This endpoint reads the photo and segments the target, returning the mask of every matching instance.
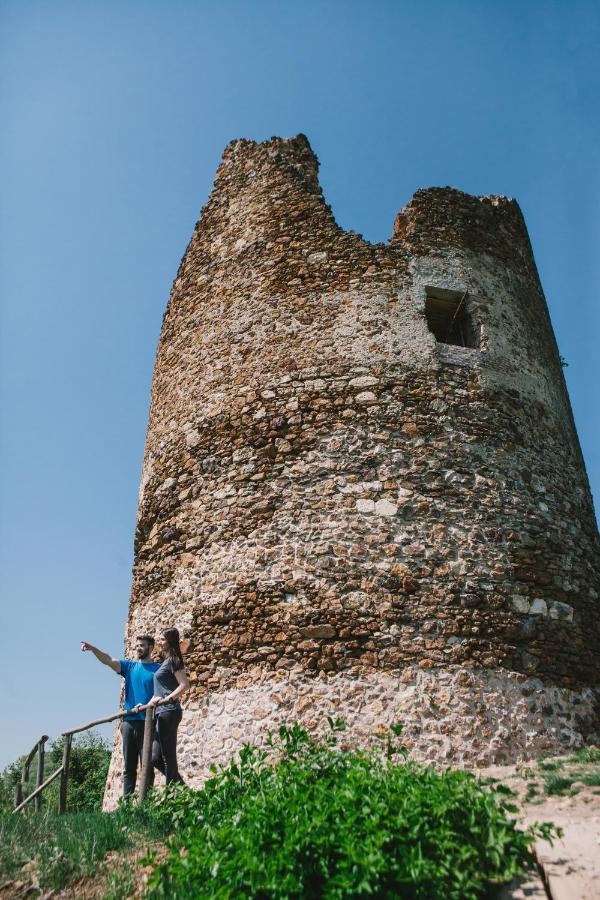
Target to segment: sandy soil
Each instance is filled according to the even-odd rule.
[[[552,900],[600,900],[600,785],[586,785],[582,779],[595,780],[600,770],[600,763],[588,764],[572,761],[571,757],[556,757],[541,762],[484,769],[478,774],[496,779],[511,788],[515,793],[522,811],[520,818],[524,825],[540,822],[552,822],[562,828],[564,835],[555,841],[552,847],[546,842],[536,843],[536,854],[543,870],[547,891]],[[561,788],[558,779],[563,779],[562,793],[548,794],[547,787]],[[535,893],[506,895],[517,897],[537,897]]]

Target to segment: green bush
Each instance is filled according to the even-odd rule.
[[[537,835],[550,839],[555,829],[546,825],[518,831],[511,816],[517,811],[508,801],[505,789],[486,786],[466,772],[449,770],[443,773],[405,760],[405,751],[388,740],[385,752],[339,751],[334,734],[323,742],[312,740],[300,726],[282,727],[269,753],[247,745],[197,793],[177,786],[155,794],[150,802],[154,820],[173,831],[168,859],[155,866],[149,885],[150,896],[176,898],[326,898],[396,897],[429,900],[467,900],[485,896],[491,886],[511,880],[530,859],[530,846]],[[334,733],[344,724],[330,721]]]
[[[101,809],[111,755],[111,749],[105,740],[95,732],[90,731],[74,737],[70,757],[67,802],[68,811],[79,812],[97,810]],[[62,763],[64,744],[64,738],[58,738],[51,746],[46,758],[47,762],[46,769],[48,774],[56,770]],[[52,794],[48,794],[48,802],[54,803],[58,796],[58,779],[47,791],[54,789]]]
[[[89,811],[101,808],[110,759],[111,751],[106,741],[95,732],[91,731],[74,737],[70,759],[67,802],[69,811]],[[14,806],[16,784],[20,780],[24,756],[6,767],[0,775],[0,813],[9,813]],[[46,751],[45,762],[45,779],[62,765],[64,738],[60,737],[50,744]],[[43,793],[43,808],[56,808],[58,803],[59,779],[56,779]],[[30,769],[29,781],[24,790],[24,798],[36,788],[37,756]],[[28,814],[33,812],[33,805],[25,808]]]
[[[21,777],[22,768],[25,756],[19,758],[14,762],[7,766],[0,774],[0,814],[5,814],[10,812],[14,808],[16,792],[16,785],[20,781]],[[30,784],[25,793],[28,793],[36,786],[30,777]]]

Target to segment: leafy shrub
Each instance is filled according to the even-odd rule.
[[[428,900],[467,900],[484,896],[490,886],[511,880],[529,859],[531,842],[539,835],[551,839],[553,826],[539,825],[520,833],[510,816],[517,811],[507,800],[506,789],[485,786],[465,771],[442,772],[406,761],[405,751],[388,740],[384,753],[362,751],[340,752],[334,735],[319,743],[298,725],[288,728],[282,725],[269,753],[248,745],[197,792],[174,786],[156,794],[150,802],[153,818],[174,831],[168,858],[156,866],[149,882],[150,896],[176,898],[324,898],[398,897]],[[342,728],[342,722],[330,722],[334,732]]]
[[[0,774],[0,814],[5,814],[10,812],[14,807],[15,802],[16,786],[21,778],[22,768],[25,756],[19,758],[14,762],[7,766]],[[25,793],[29,793],[35,785],[33,783]]]
[[[70,759],[67,803],[70,811],[90,811],[101,807],[111,754],[110,748],[106,741],[95,732],[91,731],[74,737]],[[0,775],[0,813],[8,813],[14,808],[16,782],[20,781],[24,757],[20,757],[18,760],[6,767]],[[45,778],[62,765],[64,742],[62,737],[51,743],[46,751],[45,762]],[[59,778],[43,792],[43,803],[45,807],[56,808],[58,802]],[[24,790],[24,797],[28,796],[35,788],[37,757],[31,766],[29,781]],[[34,810],[31,805],[25,808],[28,814]]]
[[[110,747],[104,739],[95,732],[91,731],[78,735],[74,738],[70,756],[67,803],[69,811],[76,812],[97,810],[101,809],[111,755]],[[47,768],[48,775],[62,764],[64,738],[60,738],[53,742],[47,755]],[[54,789],[54,795],[48,795],[48,802],[56,802],[58,794],[58,780],[49,790]]]

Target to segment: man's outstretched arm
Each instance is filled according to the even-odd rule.
[[[82,652],[91,651],[100,662],[109,667],[119,675],[121,672],[121,668],[119,660],[113,658],[108,654],[102,651],[98,648],[85,641],[81,641],[81,648]]]

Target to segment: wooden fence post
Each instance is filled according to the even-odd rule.
[[[15,787],[15,808],[23,806],[23,794],[29,782],[29,776],[31,764],[37,752],[38,755],[37,788],[43,783],[44,757],[44,744],[48,739],[48,735],[42,735],[24,760],[21,773],[20,778]],[[36,811],[39,811],[39,802],[36,798]],[[29,796],[33,797],[34,793]]]
[[[67,734],[65,737],[65,742],[63,754],[63,761],[60,781],[59,802],[59,814],[63,814],[66,812],[67,800],[67,790],[70,756],[72,740],[72,734]]]
[[[38,788],[43,784],[44,778],[45,756],[45,740],[43,737],[38,743],[38,747],[37,751],[38,755],[37,766],[37,772],[36,787]],[[35,798],[35,811],[37,812],[41,811],[42,797],[41,791]]]
[[[146,798],[152,769],[152,761],[151,757],[152,749],[154,718],[154,708],[148,707],[146,711],[142,757],[142,768],[138,796],[138,804],[142,804]]]

